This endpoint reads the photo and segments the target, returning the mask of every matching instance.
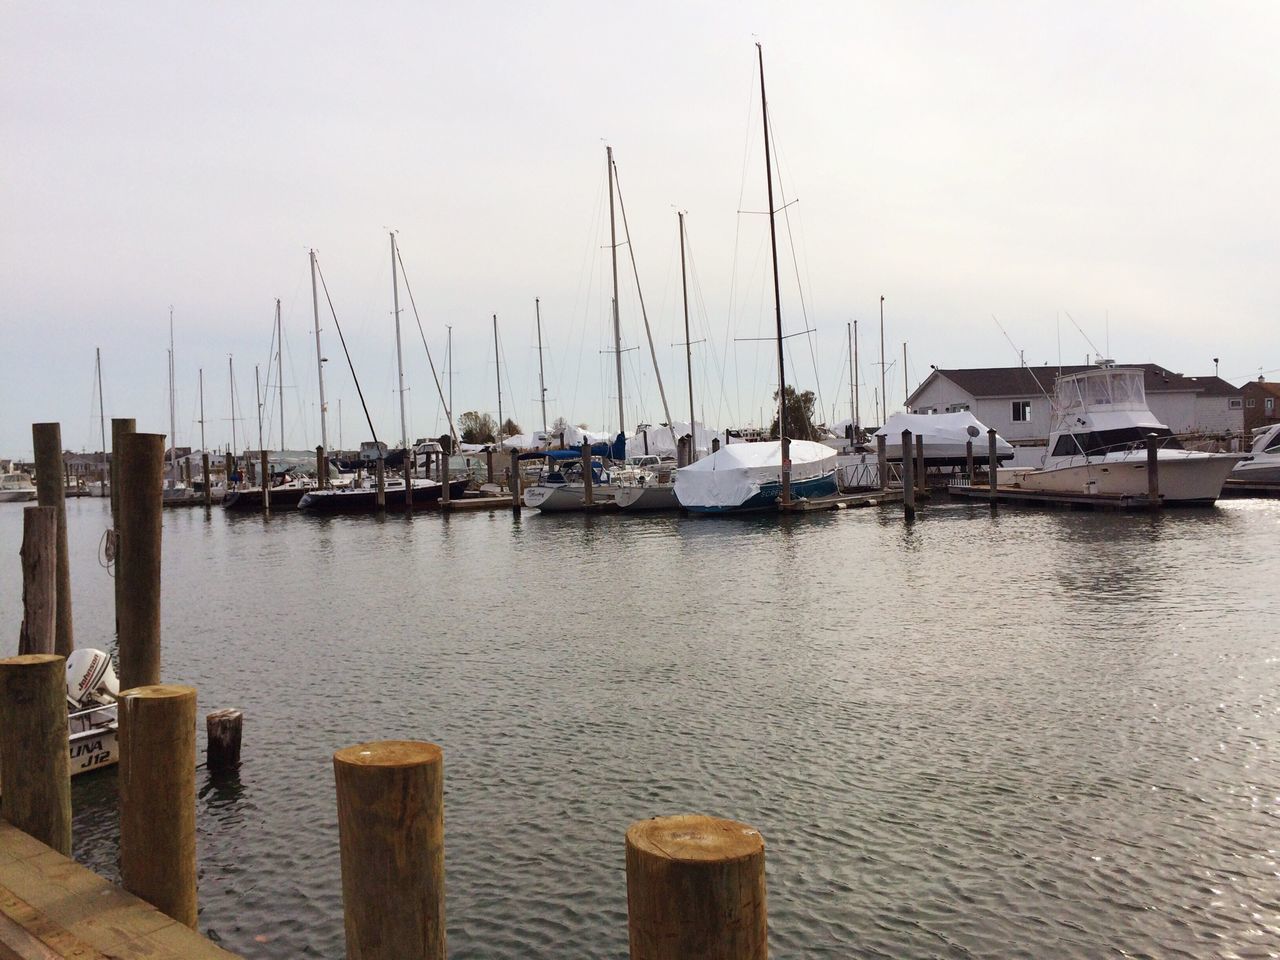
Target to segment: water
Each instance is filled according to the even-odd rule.
[[[236,705],[246,711],[244,766],[237,782],[214,784],[199,770],[200,929],[246,957],[342,957],[343,939],[331,752],[352,742],[397,737],[432,739],[445,747],[448,938],[452,958],[626,957],[624,830],[631,821],[658,814],[702,811],[750,822],[766,836],[772,953],[781,957],[1255,957],[1280,955],[1280,698],[1276,694],[1280,503],[1235,500],[1212,510],[1159,516],[1038,512],[973,505],[930,505],[912,527],[891,509],[739,520],[474,514],[317,519],[167,512],[164,533],[165,678],[198,686],[202,710]],[[107,510],[101,501],[69,502],[77,642],[111,647],[111,585],[96,556]],[[117,876],[114,771],[74,783],[76,856],[107,876]],[[20,507],[0,504],[0,630],[17,637]]]

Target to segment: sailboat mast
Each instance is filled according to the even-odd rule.
[[[881,409],[880,414],[880,426],[883,426],[887,415],[887,397],[885,351],[884,326],[884,298],[883,294],[880,298],[880,352],[881,382],[879,397]]]
[[[860,379],[858,357],[858,342],[857,321],[853,320],[853,346],[854,354],[853,358],[854,380],[854,420],[855,442],[860,438]]]
[[[313,309],[319,391],[321,435],[322,446],[327,452],[329,448],[327,438],[327,426],[325,394],[324,389],[323,364],[324,360],[321,347],[318,307],[318,297],[316,277],[317,268],[315,252],[313,248],[309,251],[313,296]]]
[[[263,450],[262,414],[264,405],[260,381],[260,365],[255,364],[255,396],[257,411],[259,451]]]
[[[398,296],[397,255],[395,232],[390,233],[391,245],[392,272],[393,290],[393,306],[395,321],[396,344],[399,388],[399,402],[402,433],[402,449],[408,451],[407,434],[407,424],[405,406],[405,389],[400,322],[400,312]]]
[[[493,314],[493,324],[495,351],[495,365],[497,389],[498,411],[498,423],[496,431],[496,439],[501,439],[504,422],[502,410],[501,377],[501,371],[498,335],[497,316]]]
[[[282,452],[286,449],[284,410],[284,393],[282,371],[282,354],[283,350],[282,337],[281,302],[278,297],[276,301],[277,353],[277,371],[280,425],[280,448]]]
[[[618,398],[619,433],[625,435],[625,415],[623,394],[622,359],[618,289],[617,249],[614,192],[614,171],[612,147],[606,145],[609,183],[609,200],[613,298],[612,303],[616,377]]]
[[[199,399],[201,439],[201,451],[206,451],[205,429],[204,403],[203,388],[203,369],[200,367],[198,376],[199,390]]]
[[[548,429],[546,406],[546,393],[543,360],[543,349],[540,318],[540,299],[535,297],[535,308],[537,331],[539,366],[540,397],[544,435]]]
[[[170,309],[169,385],[170,424],[171,428],[170,437],[170,460],[172,473],[175,484],[178,479],[176,430],[175,390],[174,335],[173,308],[171,304]]]
[[[903,342],[903,366],[904,388],[904,409],[907,405],[909,397],[909,385],[907,367],[907,343]]]
[[[849,342],[850,382],[851,426],[855,433],[854,439],[856,440],[857,401],[856,390],[856,372],[853,339],[853,324],[848,322],[847,327]]]
[[[230,354],[228,358],[229,372],[230,394],[231,432],[232,431],[231,451],[234,457],[238,455],[235,428],[236,419],[235,414],[235,386],[233,364],[233,358]]]
[[[454,410],[452,389],[453,383],[452,350],[452,327],[450,324],[447,328],[447,340],[446,357],[448,389],[448,401],[449,411]],[[450,417],[450,426],[452,431],[452,422]]]
[[[100,350],[96,347],[95,352],[100,419],[100,429],[102,457],[100,463],[101,468],[100,479],[105,496],[107,478],[105,424],[105,415],[103,401],[102,376]]]
[[[757,43],[760,73],[763,126],[771,247],[776,326],[776,335],[779,381],[779,435],[782,447],[781,479],[782,483],[782,501],[784,505],[790,503],[791,496],[789,442],[786,433],[786,387],[776,231],[776,221],[772,179],[772,165],[763,61],[762,45]]]
[[[678,211],[682,291],[688,385],[690,416],[690,437],[689,464],[697,460],[696,423],[693,387],[691,352],[692,344],[690,333],[687,288],[685,244],[684,211]]]

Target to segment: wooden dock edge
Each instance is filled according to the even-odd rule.
[[[141,900],[0,819],[0,960],[170,960],[239,960],[238,956],[225,950]]]

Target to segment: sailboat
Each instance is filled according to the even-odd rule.
[[[770,231],[779,385],[779,440],[727,445],[705,458],[677,471],[674,489],[681,506],[692,512],[716,514],[789,507],[794,498],[828,496],[837,493],[836,451],[826,445],[810,441],[792,440],[786,436],[787,404],[771,152],[762,47],[757,42],[763,118],[765,164]]]
[[[199,500],[197,494],[182,478],[178,460],[176,430],[175,381],[176,371],[175,362],[173,309],[171,305],[170,310],[170,342],[168,354],[170,430],[169,439],[169,475],[165,478],[162,493],[162,506],[186,506],[196,504]]]

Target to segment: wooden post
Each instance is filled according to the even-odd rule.
[[[164,435],[135,433],[124,436],[121,453],[120,526],[117,554],[119,657],[121,687],[125,689],[160,682],[160,652],[161,553]]]
[[[972,439],[966,440],[966,474],[969,484],[972,485],[974,476],[975,464],[974,452]]]
[[[448,466],[449,456],[448,452],[442,450],[439,455],[441,460],[440,479],[441,486],[440,497],[440,505],[446,506],[450,503],[449,474]]]
[[[889,487],[889,478],[887,452],[887,437],[883,434],[877,434],[876,438],[878,471],[880,483],[880,487],[883,491]]]
[[[207,746],[206,767],[212,772],[222,772],[237,769],[240,764],[243,718],[242,711],[234,709],[221,709],[209,713],[206,717]]]
[[[584,505],[588,508],[593,507],[593,488],[591,466],[591,444],[584,442],[581,446],[581,457],[584,488],[583,495]]]
[[[1159,508],[1161,504],[1159,489],[1158,462],[1158,437],[1155,433],[1146,438],[1146,462],[1148,485],[1148,499],[1152,508]]]
[[[124,435],[136,432],[136,421],[132,418],[112,418],[111,425],[112,446],[110,470],[110,485],[112,504],[113,527],[118,529],[119,507],[117,494],[119,479],[119,453]]]
[[[177,921],[195,929],[197,919],[195,814],[196,716],[196,690],[190,686],[148,685],[122,691],[119,701],[119,774],[120,866],[123,887]]]
[[[741,823],[699,815],[679,815],[632,823],[626,833],[626,863],[630,960],[768,960],[764,841],[759,832]]]
[[[316,453],[316,470],[318,489],[324,489],[327,485],[327,471],[325,468],[325,454],[323,446],[318,445],[315,449]]]
[[[519,513],[521,508],[521,484],[519,470],[519,453],[513,449],[510,454],[510,466],[509,487],[511,495],[513,512]]]
[[[224,471],[225,475],[224,484],[225,488],[229,491],[232,485],[232,477],[235,470],[235,459],[232,453],[229,452],[224,455]]]
[[[59,423],[37,423],[32,426],[38,505],[55,508],[57,525],[56,572],[57,576],[55,642],[54,652],[66,658],[74,649],[68,543],[60,427]]]
[[[402,473],[405,486],[404,491],[404,501],[403,506],[406,511],[412,511],[413,503],[412,470],[409,467],[409,462],[413,455],[411,449],[405,449],[405,459],[402,463]]]
[[[245,471],[248,484],[251,487],[257,485],[256,466],[255,461],[246,454],[245,461]]]
[[[72,835],[65,658],[46,652],[0,660],[0,782],[3,786],[3,816],[9,822],[65,856],[70,856]]]
[[[57,548],[57,515],[54,507],[34,506],[23,510],[23,540],[20,553],[23,583],[23,619],[20,631],[18,654],[53,654],[56,646]]]
[[[206,450],[202,455],[203,502],[205,507],[211,507],[212,503],[212,499],[210,475],[210,459]]]
[[[376,505],[379,510],[385,509],[386,503],[385,478],[385,461],[380,455],[376,462]]]
[[[270,494],[271,482],[268,451],[260,450],[260,462],[262,497],[263,504],[262,507],[264,514],[270,515]]]
[[[916,460],[915,479],[918,492],[922,496],[927,493],[927,475],[925,461],[923,434],[916,434],[915,439],[915,456]]]
[[[718,436],[712,439],[712,453],[718,452],[721,447],[721,443]]]
[[[915,494],[913,462],[912,450],[913,450],[912,434],[910,430],[903,430],[901,436],[902,467],[901,465],[904,509],[904,515],[908,520],[915,517]]]
[[[995,428],[988,428],[988,454],[989,488],[990,501],[993,505],[997,502],[998,492],[998,467],[997,444],[997,434]]]
[[[492,446],[486,448],[486,459],[487,483],[494,483],[494,452]]]
[[[784,507],[792,503],[790,444],[790,438],[783,436],[781,440],[781,502]]]
[[[444,884],[443,755],[436,744],[412,741],[383,741],[347,747],[336,752],[333,757],[336,791],[347,957],[362,960],[443,960],[446,956]]]

